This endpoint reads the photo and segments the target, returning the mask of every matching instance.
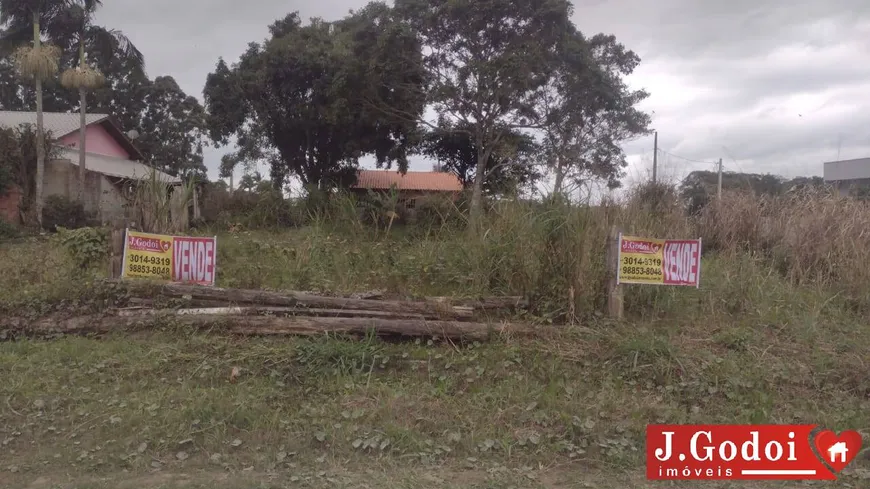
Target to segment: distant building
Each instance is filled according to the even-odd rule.
[[[834,186],[839,196],[846,196],[863,189],[870,189],[870,158],[856,159],[826,162],[823,170],[825,182]]]
[[[397,171],[385,170],[358,170],[357,182],[350,190],[356,193],[365,193],[369,191],[380,192],[387,192],[394,188],[398,193],[398,203],[412,210],[418,198],[433,195],[441,195],[455,197],[463,190],[463,185],[455,174],[446,172],[421,172],[409,171],[403,175]]]
[[[143,156],[108,114],[87,114],[85,132],[86,150],[85,154],[86,164],[85,182],[80,182],[78,173],[80,117],[79,113],[60,113],[44,112],[44,129],[53,136],[56,158],[46,160],[43,187],[44,197],[56,195],[71,199],[76,197],[79,186],[83,184],[84,209],[96,215],[102,222],[107,223],[125,217],[125,203],[122,188],[125,182],[147,180],[154,170],[157,178],[168,184],[177,184],[181,181],[176,177],[151,168],[142,162]],[[0,218],[14,222],[18,222],[21,191],[14,187],[0,197]],[[36,125],[36,112],[0,111],[0,128],[16,128],[25,124]]]

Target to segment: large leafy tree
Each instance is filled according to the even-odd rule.
[[[21,99],[21,87],[20,78],[10,56],[0,58],[0,110],[15,110],[10,108],[17,106]]]
[[[239,62],[231,67],[221,59],[208,77],[204,93],[208,111],[211,138],[218,144],[227,144],[234,138],[239,149],[233,162],[263,161],[270,165],[272,184],[281,189],[289,176],[296,176],[307,186],[327,186],[347,184],[355,178],[354,171],[361,156],[374,155],[379,166],[397,165],[402,172],[407,170],[407,154],[418,144],[419,132],[415,121],[424,110],[422,57],[418,40],[405,25],[395,19],[392,10],[382,3],[373,3],[337,22],[330,23],[315,19],[304,26],[295,12],[270,26],[271,37],[263,43],[251,43]],[[367,102],[375,99],[383,100],[393,109],[409,116],[399,117]]]
[[[530,0],[519,2],[512,0],[396,0],[395,7],[399,15],[413,27],[425,49],[425,64],[428,75],[428,102],[443,120],[470,128],[469,137],[473,140],[477,153],[471,213],[474,222],[482,209],[482,198],[489,160],[502,141],[513,130],[526,127],[540,127],[541,115],[536,109],[536,101],[554,71],[556,51],[570,24],[571,4],[565,0]]]
[[[122,32],[93,24],[94,13],[102,4],[101,0],[76,0],[60,13],[57,23],[63,28],[72,30],[67,38],[76,47],[77,57],[75,65],[63,73],[61,80],[63,86],[76,91],[79,96],[80,125],[79,134],[79,173],[78,200],[84,203],[84,184],[86,173],[86,134],[87,92],[101,87],[105,82],[104,74],[90,64],[87,56],[86,45],[93,45],[105,57],[121,56],[130,62],[134,70],[144,70],[144,56]]]
[[[554,174],[554,195],[564,191],[568,180],[580,186],[590,180],[604,180],[612,188],[617,186],[627,164],[621,143],[649,132],[650,117],[638,109],[636,105],[649,96],[644,90],[630,90],[622,78],[631,74],[640,61],[638,56],[616,41],[615,36],[599,34],[587,39],[572,26],[558,50],[557,69],[541,94],[539,108],[544,117],[543,144],[548,165]]]
[[[33,33],[31,38],[32,45],[19,47],[14,56],[20,74],[34,83],[36,112],[37,111],[35,191],[35,211],[38,224],[42,225],[44,170],[46,152],[43,113],[42,85],[44,81],[55,75],[58,70],[59,49],[54,45],[43,44],[43,35],[49,34],[55,20],[67,7],[67,0],[0,0],[0,23],[7,27],[3,34],[2,42],[4,51],[27,38],[26,34],[28,30]]]
[[[532,136],[513,129],[505,134],[499,146],[493,151],[487,161],[486,174],[483,185],[484,194],[492,195],[503,195],[536,183],[542,176],[540,170],[540,146]],[[475,141],[471,136],[473,129],[463,125],[442,125],[426,134],[421,152],[428,157],[437,161],[440,170],[455,173],[466,188],[473,188],[476,173],[479,152]]]
[[[171,76],[159,76],[145,89],[144,108],[138,126],[140,136],[136,141],[138,147],[147,157],[150,164],[159,169],[185,177],[195,176],[200,179],[204,179],[206,175],[202,152],[206,136],[206,118],[204,109],[195,97],[186,94]]]
[[[14,185],[20,190],[25,209],[34,202],[32,198],[36,182],[35,176],[37,155],[37,145],[36,134],[32,125],[26,124],[16,128],[0,128],[0,197]],[[48,157],[52,151],[50,144],[50,134],[46,133],[43,143],[48,150]]]

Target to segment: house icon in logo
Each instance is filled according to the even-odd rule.
[[[828,449],[829,455],[829,459],[831,463],[836,463],[836,459],[839,454],[840,463],[845,463],[848,450],[846,443],[842,442],[837,442]]]

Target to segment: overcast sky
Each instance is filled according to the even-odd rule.
[[[641,56],[641,64],[629,81],[633,87],[646,89],[651,95],[641,108],[653,114],[653,127],[659,131],[659,174],[675,180],[696,169],[714,169],[714,162],[722,157],[725,170],[780,174],[787,177],[821,174],[823,161],[870,156],[870,0],[727,0],[575,0],[574,22],[587,34],[610,33]],[[172,75],[186,92],[201,98],[204,81],[220,56],[233,63],[249,43],[266,38],[268,24],[296,9],[304,19],[316,16],[333,21],[364,5],[366,0],[147,0],[115,0],[106,2],[97,19],[101,24],[124,31],[145,55],[149,76]],[[653,137],[625,144],[630,163],[629,181],[648,178],[652,164]],[[225,149],[209,149],[205,155],[210,177],[216,178],[219,160]],[[429,170],[430,163],[416,159],[411,169]]]

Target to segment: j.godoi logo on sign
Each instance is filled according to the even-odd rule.
[[[648,241],[628,240],[624,240],[621,244],[621,248],[623,253],[657,254],[661,249],[661,244]]]
[[[152,238],[137,236],[129,236],[129,249],[137,251],[141,251],[161,253],[168,251],[171,246],[170,242],[156,238]]]
[[[816,427],[811,425],[650,425],[647,428],[647,478],[655,480],[706,479],[760,480],[767,479],[790,480],[835,480],[834,472],[839,472],[853,460],[861,448],[861,436],[853,430],[836,435],[830,430],[816,435],[814,446],[810,441],[810,435]],[[813,452],[813,445],[819,454]]]

